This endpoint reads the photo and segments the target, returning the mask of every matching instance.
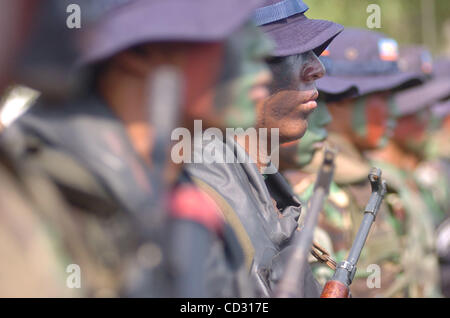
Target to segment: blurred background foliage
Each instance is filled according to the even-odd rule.
[[[310,9],[307,13],[308,18],[331,20],[348,27],[358,27],[367,28],[366,21],[370,14],[365,11],[369,4],[378,4],[381,9],[381,28],[376,30],[384,33],[391,37],[395,38],[400,44],[424,44],[436,55],[445,55],[450,56],[450,0],[305,0]]]

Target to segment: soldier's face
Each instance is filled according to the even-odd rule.
[[[401,117],[397,119],[396,127],[395,127],[393,136],[393,140],[403,148],[407,150],[411,151],[417,154],[421,154],[423,152],[426,141],[426,131],[427,125],[429,118],[429,114],[426,110],[419,113]]]
[[[450,134],[450,115],[447,115],[443,120],[442,125],[442,129],[448,131]]]
[[[280,160],[285,167],[292,168],[301,168],[309,164],[312,160],[315,152],[323,147],[323,143],[328,135],[326,126],[331,122],[332,118],[327,106],[324,102],[320,101],[319,100],[317,109],[312,113],[308,121],[308,129],[303,137],[299,140],[281,145],[280,150]]]
[[[386,144],[389,127],[390,112],[389,111],[389,93],[385,92],[382,92],[371,94],[360,100],[355,102],[352,117],[352,126],[356,144],[363,149],[374,149],[382,147]]]
[[[319,79],[325,74],[325,70],[321,62],[313,52],[311,51],[305,53],[284,58],[277,58],[269,62],[273,75],[273,81],[270,90],[271,95],[257,106],[257,128],[279,128],[280,142],[283,143],[293,141],[302,137],[305,133],[308,126],[307,120],[309,116],[317,107],[316,99],[318,98],[318,92],[315,85],[315,80]]]
[[[362,150],[375,149],[384,146],[387,139],[391,123],[389,107],[389,94],[385,92],[376,93],[355,99],[346,99],[339,102],[329,103],[331,113],[334,120],[331,124],[331,130],[344,134],[349,137],[356,146]]]

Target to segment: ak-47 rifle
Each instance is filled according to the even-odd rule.
[[[301,297],[303,292],[303,284],[300,280],[304,277],[305,269],[307,265],[307,258],[311,249],[313,241],[313,234],[318,220],[318,216],[323,207],[324,201],[329,192],[330,185],[333,178],[335,152],[326,148],[323,162],[319,171],[314,188],[314,193],[310,200],[310,206],[305,218],[304,226],[296,237],[293,246],[293,250],[287,263],[285,271],[275,291],[275,296],[281,298],[286,298]]]
[[[331,280],[327,282],[321,294],[321,298],[345,298],[349,297],[349,287],[356,273],[356,265],[360,256],[371,227],[375,219],[386,192],[386,182],[381,178],[382,172],[380,169],[373,167],[368,177],[372,188],[372,193],[364,212],[364,217],[354,241],[351,249],[346,260],[338,264],[337,268]]]

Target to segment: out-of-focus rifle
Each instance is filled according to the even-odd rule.
[[[167,177],[173,167],[170,160],[170,135],[178,122],[177,117],[181,109],[183,81],[181,75],[177,69],[167,65],[163,65],[157,68],[147,80],[146,93],[146,107],[148,115],[148,121],[152,128],[150,137],[153,141],[153,148],[150,154],[152,166],[148,180],[151,184],[152,193],[147,206],[141,211],[132,211],[131,218],[132,227],[136,233],[139,239],[136,256],[140,251],[144,251],[148,258],[167,259],[167,250],[165,243],[169,215],[168,210],[168,203],[171,187]],[[173,282],[165,274],[166,265],[159,261],[154,261],[156,265],[150,266],[144,264],[136,258],[136,268],[132,268],[131,273],[122,294],[127,297],[166,297],[171,296]]]
[[[310,205],[305,218],[304,226],[294,240],[292,253],[289,258],[283,275],[275,291],[275,296],[281,298],[302,297],[304,282],[302,282],[304,275],[306,266],[308,266],[307,259],[313,243],[313,233],[318,221],[319,214],[323,207],[324,201],[329,192],[330,185],[333,178],[335,151],[326,148],[324,155],[324,159],[317,177],[314,189],[314,193],[310,200]]]
[[[386,182],[382,178],[382,170],[373,167],[368,177],[372,188],[372,193],[364,212],[364,217],[354,241],[351,249],[346,260],[338,264],[337,268],[331,280],[327,282],[322,292],[321,298],[345,298],[349,297],[349,287],[356,273],[356,265],[361,253],[372,225],[375,220],[378,211],[386,192]]]
[[[172,147],[172,133],[179,122],[179,115],[182,114],[183,100],[185,86],[183,75],[179,69],[169,66],[161,66],[154,73],[150,82],[149,98],[150,104],[148,108],[152,125],[154,129],[154,146],[152,154],[152,167],[154,178],[158,183],[154,185],[153,190],[157,199],[153,207],[152,216],[148,219],[151,223],[153,235],[162,248],[163,258],[160,272],[155,271],[154,275],[163,276],[156,279],[158,283],[153,286],[155,296],[201,298],[210,296],[207,284],[208,274],[205,270],[205,262],[210,254],[213,245],[214,236],[220,233],[223,227],[214,228],[214,224],[209,224],[206,220],[210,220],[215,217],[215,210],[205,209],[197,190],[187,174],[177,171],[170,156]],[[192,200],[197,201],[197,206],[192,204]]]

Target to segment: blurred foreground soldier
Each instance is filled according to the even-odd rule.
[[[25,159],[18,155],[24,148],[26,143],[20,134],[11,126],[15,120],[33,104],[41,92],[15,84],[7,89],[0,102],[0,172],[1,176],[0,189],[4,200],[0,209],[1,228],[0,251],[5,260],[1,264],[1,273],[0,296],[5,297],[76,297],[89,295],[94,296],[114,296],[116,276],[111,274],[110,267],[99,262],[98,250],[92,253],[93,242],[88,241],[91,236],[85,233],[98,233],[99,225],[84,219],[76,218],[67,212],[72,210],[64,201],[55,185],[41,169],[40,165]],[[44,5],[38,1],[16,1],[2,4],[2,13],[7,15],[1,19],[3,25],[2,30],[6,30],[13,38],[6,39],[1,36],[5,55],[1,55],[0,61],[2,78],[2,83],[9,84],[16,80],[22,80],[17,63],[19,59],[9,60],[12,56],[20,56],[24,51],[33,50],[33,38],[41,32],[44,25],[53,29],[65,29],[60,27],[64,20],[60,14],[60,19],[55,19],[55,2],[47,1]],[[104,244],[108,236],[97,238],[95,243],[105,254],[112,250],[110,246]],[[53,39],[53,33],[46,33],[47,37]],[[10,68],[7,72],[2,66],[6,65]],[[52,17],[44,22],[43,17]],[[85,222],[89,224],[87,228]]]
[[[270,161],[278,146],[277,142],[284,143],[301,138],[306,130],[307,118],[317,106],[315,101],[318,96],[314,81],[324,75],[324,69],[317,57],[336,35],[342,30],[341,26],[328,21],[310,20],[303,13],[309,8],[301,1],[265,1],[263,6],[255,11],[254,20],[269,37],[274,40],[276,47],[268,63],[275,79],[270,87],[270,96],[259,103],[256,108],[257,114],[256,130],[248,130],[244,133],[226,137],[225,146],[216,138],[213,144],[227,153],[233,153],[232,161],[220,162],[195,163],[189,166],[189,170],[203,190],[218,204],[226,220],[233,226],[245,251],[247,268],[257,289],[258,296],[270,297],[284,270],[285,261],[290,254],[288,247],[297,231],[297,222],[301,209],[301,205],[286,182],[276,169],[277,162]],[[298,297],[318,297],[321,292],[309,269],[302,278],[302,292]],[[259,144],[254,143],[259,136]],[[273,131],[277,133],[274,138]]]
[[[338,149],[339,153],[336,159],[335,184],[331,186],[329,199],[319,222],[321,229],[326,231],[331,239],[321,234],[323,244],[327,249],[332,241],[332,251],[338,263],[346,256],[361,221],[363,210],[370,194],[370,188],[366,178],[370,170],[370,164],[363,156],[364,151],[377,148],[386,143],[392,123],[389,117],[389,90],[420,83],[424,76],[420,73],[399,71],[397,63],[398,54],[396,42],[377,32],[353,29],[346,29],[328,48],[321,58],[327,69],[327,75],[317,83],[320,91],[327,92],[328,104],[333,119],[329,125],[331,132],[327,141]],[[382,204],[381,208],[360,259],[360,269],[356,274],[352,289],[353,296],[359,297],[382,296],[399,270],[396,259],[401,252],[398,234],[390,223],[391,215],[386,204]],[[378,264],[381,268],[381,288],[368,289],[366,278],[372,272],[364,273],[369,264]],[[307,200],[311,195],[313,178],[309,177],[298,178],[292,180],[302,200]],[[362,97],[356,98],[348,98],[330,95],[338,88],[347,89],[355,85]],[[319,152],[310,167],[305,168],[305,172],[311,172],[321,160]],[[315,270],[321,279],[325,279],[328,271],[320,268]]]
[[[261,95],[257,81],[269,79],[262,60],[267,51],[266,41],[254,26],[248,25],[240,29],[258,1],[230,1],[137,0],[133,1],[79,1],[85,26],[76,32],[81,42],[79,65],[91,74],[91,81],[84,93],[57,104],[44,98],[27,114],[19,120],[19,126],[26,137],[26,146],[18,156],[39,166],[60,189],[83,230],[82,236],[100,268],[108,268],[114,285],[96,285],[94,290],[81,289],[84,296],[92,296],[107,288],[110,295],[142,296],[231,297],[252,295],[240,275],[243,263],[242,252],[233,232],[222,220],[215,205],[194,187],[189,176],[168,158],[171,129],[180,122],[191,128],[193,118],[204,119],[207,125],[237,123],[244,126],[254,123],[253,101]],[[242,79],[241,74],[246,80],[234,94],[224,93]],[[79,265],[89,281],[96,274],[87,266]],[[242,45],[248,37],[253,39],[251,50]],[[228,68],[230,60],[236,62],[233,69]]]
[[[33,23],[36,5],[39,1],[5,1],[0,1],[0,39],[2,46],[0,57],[0,117],[0,188],[2,199],[2,204],[0,208],[0,252],[3,260],[0,264],[0,297],[48,297],[79,296],[78,290],[66,288],[66,267],[60,259],[70,260],[64,248],[57,243],[56,233],[49,230],[51,225],[48,219],[44,217],[42,211],[48,211],[49,207],[38,203],[48,202],[59,198],[50,182],[31,167],[15,160],[11,155],[11,144],[4,142],[3,132],[34,100],[39,95],[36,91],[23,87],[6,87],[11,84],[15,66],[12,62],[29,36],[29,28]],[[42,200],[38,199],[33,192],[34,186],[39,186],[42,191],[41,196]],[[64,204],[55,205],[60,212],[64,210]]]
[[[21,146],[12,142],[20,141],[15,138],[6,142],[4,136],[0,135],[0,192],[3,198],[0,210],[0,253],[4,258],[0,265],[0,297],[75,297],[80,295],[77,289],[70,289],[66,283],[67,276],[66,272],[67,266],[72,263],[66,246],[62,245],[61,233],[54,228],[52,220],[48,215],[65,211],[67,207],[61,201],[57,191],[47,178],[41,174],[33,166],[14,159],[12,155],[12,148]],[[29,98],[31,104],[36,95],[35,91],[22,87],[10,88],[0,103],[0,134],[14,121],[14,110],[12,106],[27,108],[27,102],[21,105],[24,98]],[[74,236],[72,247],[76,246],[81,239]],[[37,196],[37,187],[40,192]],[[73,229],[67,228],[68,232]]]
[[[23,1],[18,1],[13,4],[2,6],[2,13],[14,8],[27,12],[27,17],[15,20],[17,26],[7,30],[22,31],[22,50],[14,52],[18,56],[27,55],[27,67],[22,69],[24,60],[15,58],[14,63],[8,60],[8,65],[13,67],[10,74],[14,80],[38,86],[41,92],[19,85],[11,86],[1,100],[0,107],[1,129],[1,166],[2,182],[0,189],[6,199],[1,210],[2,226],[1,253],[9,262],[2,262],[1,296],[10,297],[65,297],[88,296],[115,296],[117,288],[117,275],[111,270],[115,255],[110,253],[116,249],[109,244],[111,238],[104,229],[112,223],[102,228],[101,223],[93,217],[74,213],[74,209],[68,206],[55,185],[42,168],[42,164],[37,160],[31,160],[22,152],[34,148],[17,130],[13,122],[32,105],[40,94],[54,96],[53,91],[63,92],[58,88],[48,91],[50,79],[44,75],[39,78],[39,83],[29,79],[27,75],[40,70],[44,59],[47,66],[61,65],[62,57],[72,56],[74,52],[69,49],[72,38],[64,27],[65,23],[65,9],[59,12],[56,0],[43,3],[36,1],[27,1],[28,6],[22,6]],[[48,42],[57,42],[61,45],[58,49],[59,55],[55,57],[52,50],[46,51]],[[64,37],[59,37],[51,30],[63,30]],[[64,78],[63,72],[52,74]],[[47,42],[41,42],[44,33]],[[9,41],[2,43],[8,48]],[[36,53],[39,57],[33,56],[30,52]],[[58,97],[64,97],[66,90]],[[41,40],[36,44],[37,37]],[[20,70],[27,70],[26,74]],[[49,58],[51,54],[55,59]]]

